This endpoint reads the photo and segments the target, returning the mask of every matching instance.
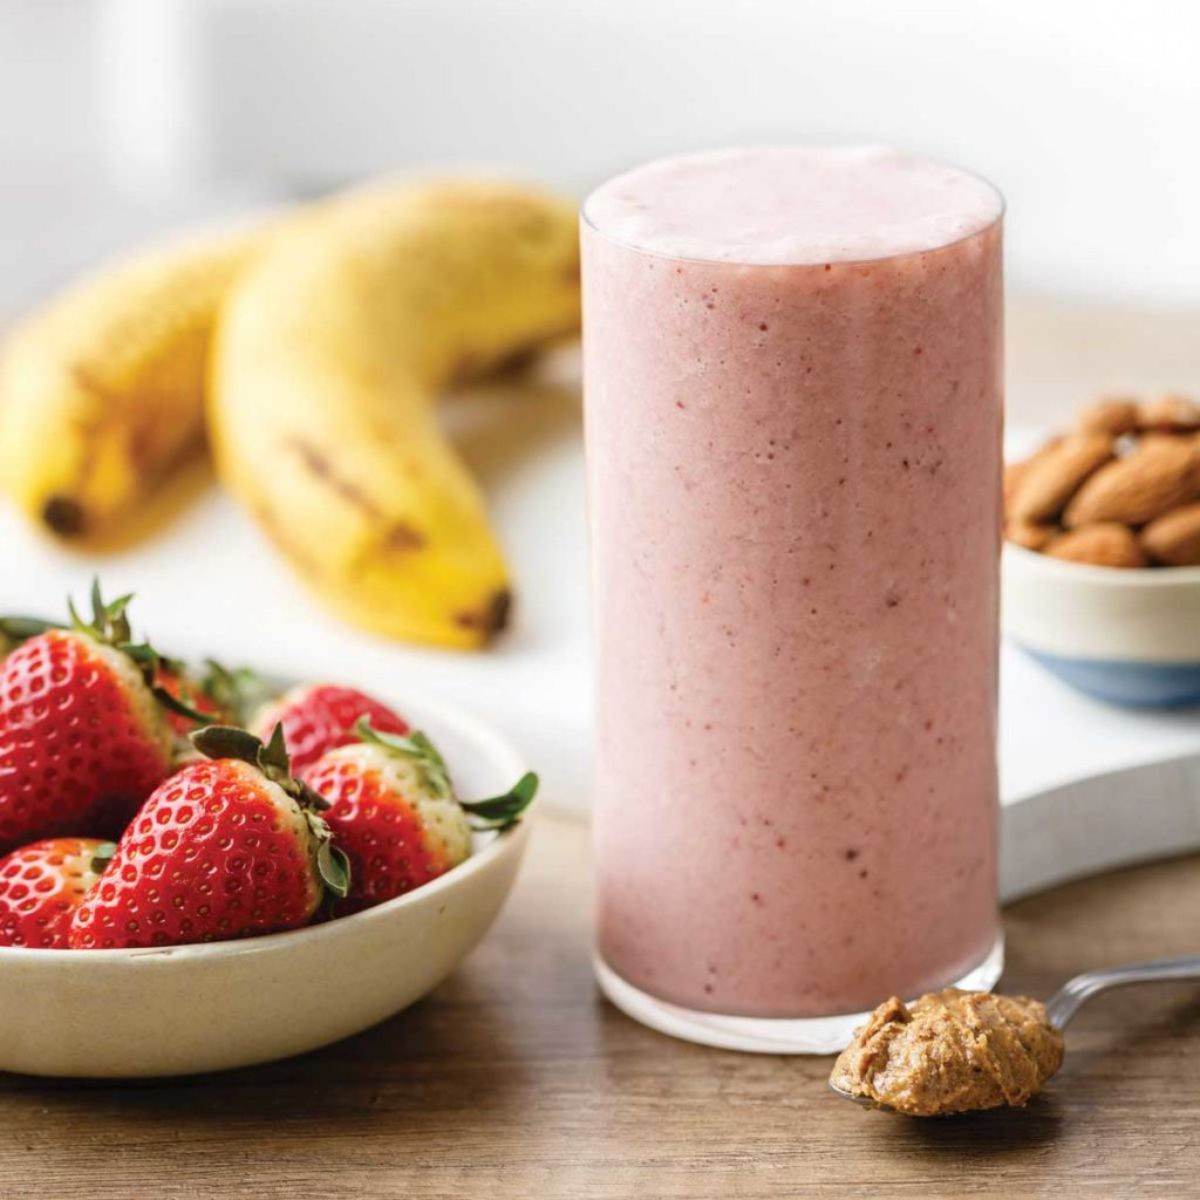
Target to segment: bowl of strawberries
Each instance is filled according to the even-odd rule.
[[[285,688],[209,663],[197,671],[132,637],[126,596],[107,604],[94,587],[90,616],[56,623],[26,617],[0,621],[0,1070],[85,1077],[161,1076],[226,1069],[298,1054],[353,1034],[405,1008],[439,983],[486,933],[512,886],[523,854],[537,781],[502,737],[463,711],[416,697],[380,698],[341,684],[309,683]]]

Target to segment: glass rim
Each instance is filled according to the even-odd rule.
[[[579,219],[582,225],[612,244],[642,255],[669,262],[744,269],[805,270],[826,266],[851,267],[878,264],[951,250],[1002,226],[1007,213],[1007,200],[1003,192],[985,175],[932,156],[914,154],[910,157],[954,170],[984,185],[995,195],[998,205],[996,216],[977,229],[934,246],[859,258],[819,259],[803,262],[770,261],[750,262],[740,258],[721,258],[675,254],[651,248],[615,235],[598,224],[588,212],[588,206],[597,194],[615,180],[650,166],[679,159],[695,158],[735,150],[764,149],[835,149],[847,147],[852,143],[809,144],[803,143],[774,143],[758,146],[725,146],[662,156],[640,162],[607,178],[589,190],[579,205]]]

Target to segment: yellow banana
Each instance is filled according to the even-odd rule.
[[[175,466],[202,447],[206,361],[217,310],[233,280],[261,241],[256,231],[219,234],[160,249],[100,269],[24,321],[8,339],[0,366],[0,484],[26,513],[48,530],[63,537],[106,535],[138,509]]]
[[[509,597],[509,577],[477,484],[439,429],[433,402],[440,388],[578,328],[579,315],[577,229],[573,207],[526,187],[497,181],[458,181],[383,184],[328,202],[276,240],[237,282],[221,315],[213,355],[210,394],[210,435],[220,475],[315,590],[350,620],[383,634],[457,647],[479,647],[504,623]]]

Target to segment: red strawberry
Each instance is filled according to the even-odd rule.
[[[214,697],[187,673],[183,665],[173,660],[163,659],[156,674],[156,684],[175,700],[203,717],[222,722],[232,719],[232,714],[225,712]],[[167,713],[168,722],[175,733],[184,737],[196,727],[197,721],[175,710]]]
[[[295,928],[309,923],[327,890],[343,896],[348,888],[346,860],[330,843],[329,830],[316,810],[325,806],[320,797],[291,777],[280,726],[266,747],[252,735],[232,727],[212,726],[192,734],[193,743],[210,758],[185,767],[153,792],[119,842],[110,870],[74,914],[69,945],[78,949],[166,945],[231,939]]]
[[[39,618],[19,617],[0,617],[0,662],[21,643],[50,629],[61,627]]]
[[[354,911],[380,903],[425,884],[465,860],[470,852],[471,827],[501,829],[516,822],[537,791],[537,777],[528,772],[506,795],[468,804],[456,799],[443,758],[426,736],[418,731],[406,737],[380,733],[363,720],[356,728],[361,741],[329,751],[307,772],[307,782],[331,804],[324,816],[338,845],[350,860],[351,884],[347,900],[335,906],[339,912]]]
[[[67,948],[69,927],[72,917],[88,891],[100,877],[116,848],[113,843],[87,838],[59,838],[40,841],[16,850],[0,860],[0,946],[35,948]]]
[[[125,610],[129,596],[105,606],[93,588],[94,624],[84,624],[72,611],[73,628],[48,630],[26,640],[0,663],[0,853],[38,838],[60,834],[118,834],[143,800],[167,774],[171,766],[172,734],[146,677],[153,674],[154,653],[148,646],[132,644]]]
[[[308,684],[294,688],[263,708],[249,727],[260,737],[266,737],[277,723],[282,723],[293,769],[301,776],[328,750],[357,741],[355,724],[365,717],[377,731],[404,735],[409,729],[408,723],[390,708],[359,690],[331,684]]]
[[[246,697],[257,688],[252,674],[246,669],[229,670],[213,659],[204,660],[203,670],[194,670],[180,660],[160,656],[156,679],[157,685],[178,703],[178,707],[166,716],[176,734],[186,736],[197,726],[197,716],[211,722],[236,725],[241,723]]]

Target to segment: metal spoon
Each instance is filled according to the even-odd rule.
[[[1063,985],[1045,1004],[1049,1023],[1058,1030],[1063,1031],[1081,1006],[1092,997],[1110,989],[1132,984],[1200,979],[1200,954],[1094,970],[1076,976]],[[829,1087],[840,1098],[868,1107],[892,1112],[891,1107],[837,1087],[830,1080]]]

